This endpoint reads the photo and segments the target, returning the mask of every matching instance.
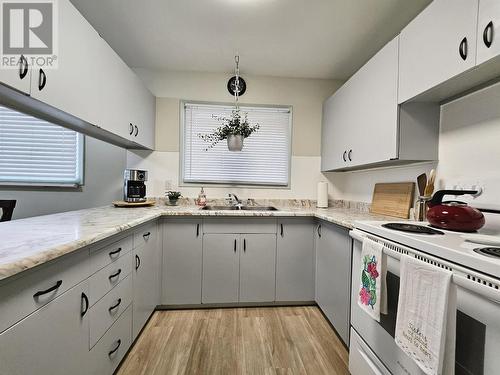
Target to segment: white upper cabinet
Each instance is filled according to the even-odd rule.
[[[399,75],[399,103],[405,102],[451,78],[475,66],[478,5],[478,0],[434,0],[431,4],[403,29],[400,36]],[[499,2],[494,0],[490,2]]]
[[[31,96],[43,102],[75,116],[94,125],[100,125],[99,99],[96,94],[103,83],[100,77],[101,72],[100,57],[100,37],[94,29],[68,0],[58,1],[58,21],[59,29],[58,64],[56,68],[51,69],[36,67],[32,67]]]
[[[29,95],[30,93],[30,87],[31,69],[29,65],[28,60],[25,56],[21,55],[17,61],[17,67],[12,69],[0,68],[0,83],[15,89]]]
[[[397,101],[398,59],[398,37],[384,47],[331,97],[324,103],[323,112],[322,143],[322,171],[346,168],[389,160],[397,157],[398,110]]]
[[[478,30],[477,33],[477,63],[478,65],[496,56],[500,55],[500,0],[480,0],[479,5]]]

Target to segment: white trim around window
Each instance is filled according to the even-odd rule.
[[[185,101],[181,101],[180,108],[180,180],[182,185],[204,184],[222,186],[237,186],[280,188],[289,188],[291,171],[292,119],[292,107],[288,106],[258,105],[240,104],[241,111],[247,113],[251,125],[259,123],[260,129],[245,140],[243,150],[239,152],[229,152],[226,141],[221,141],[212,149],[205,151],[207,145],[198,135],[211,132],[220,125],[211,115],[228,117],[235,106],[231,104]]]

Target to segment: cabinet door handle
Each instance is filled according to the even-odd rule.
[[[110,281],[116,277],[117,277],[121,274],[122,270],[120,269],[119,268],[117,272],[113,274],[108,277]]]
[[[82,302],[82,307],[84,306],[81,313],[81,317],[84,317],[87,312],[89,308],[89,302],[88,298],[86,294],[82,292],[81,296]]]
[[[494,34],[493,21],[490,21],[487,25],[483,32],[483,41],[486,47],[489,48],[491,47],[493,40]]]
[[[352,161],[352,156],[351,158],[352,154],[352,149],[350,149],[348,153],[348,157],[349,161]]]
[[[134,125],[131,123],[129,123],[129,135],[132,135],[134,132]]]
[[[464,61],[467,59],[468,51],[468,44],[467,37],[464,37],[460,43],[459,48],[459,52],[460,56]]]
[[[108,356],[112,356],[119,348],[121,344],[121,339],[119,339],[115,342],[117,342],[117,346],[112,350],[108,353]]]
[[[317,230],[318,237],[322,238],[321,237],[321,225],[322,224],[318,225]]]
[[[19,65],[19,76],[21,80],[25,78],[28,72],[28,64],[27,60],[24,55],[22,55],[20,56]]]
[[[246,239],[244,239],[243,244],[243,249],[245,253],[246,251]]]
[[[284,228],[282,222],[280,225],[280,233],[281,237],[284,237]]]
[[[236,254],[237,248],[237,239],[234,239],[234,251]]]
[[[141,264],[141,260],[139,256],[137,255],[135,255],[135,262],[136,260],[135,270],[139,270],[137,269],[139,268]]]
[[[62,280],[58,280],[55,285],[45,290],[40,291],[36,292],[33,296],[33,298],[37,298],[41,296],[52,292],[58,289],[62,284]]]
[[[109,256],[112,257],[113,257],[113,255],[119,254],[121,252],[122,248],[121,247],[116,250],[109,252]]]
[[[134,125],[135,129],[135,133],[134,136],[137,137],[139,132],[139,129],[137,125]]]
[[[199,234],[200,228],[200,224],[198,223],[196,227],[196,237],[200,237],[199,236],[200,232]]]
[[[45,86],[46,84],[46,75],[44,71],[40,67],[39,72],[39,81],[38,88],[40,92]]]
[[[151,232],[147,232],[143,234],[144,241],[145,240],[147,241],[148,240],[150,235],[151,235]]]
[[[347,155],[347,151],[344,151],[342,158],[345,163],[347,161],[346,157]]]
[[[119,299],[118,299],[116,304],[111,306],[112,307],[109,307],[108,311],[111,313],[113,310],[119,307],[122,301],[120,297]]]

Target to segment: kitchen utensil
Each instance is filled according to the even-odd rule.
[[[500,246],[500,236],[488,235],[475,234],[471,233],[472,234],[464,234],[460,236],[466,241],[474,243],[492,246]]]
[[[415,182],[403,182],[401,183],[379,183],[375,184],[371,208],[372,213],[396,217],[409,219],[409,211],[413,203],[413,199],[415,187]]]
[[[425,195],[425,190],[427,183],[427,176],[424,172],[417,177],[417,183],[420,197]]]
[[[428,203],[429,209],[427,212],[427,219],[432,226],[439,228],[457,231],[472,232],[477,230],[484,226],[485,222],[484,215],[477,209],[467,205],[466,203],[458,201],[447,201],[443,202],[444,195],[474,195],[478,191],[470,190],[440,190],[434,194],[432,198]]]
[[[428,207],[428,203],[431,198],[432,197],[421,196],[417,199],[416,210],[416,215],[415,220],[420,221],[424,221],[426,218],[427,211]]]
[[[424,193],[423,195],[428,197],[433,195],[434,190],[434,186],[436,174],[435,169],[432,169],[429,175],[429,180],[428,178],[427,184],[425,188]]]
[[[114,201],[112,202],[115,207],[125,207],[129,208],[134,207],[141,207],[152,206],[156,204],[156,201],[152,199],[141,202],[128,202],[121,200],[123,201]]]

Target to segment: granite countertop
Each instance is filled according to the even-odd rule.
[[[253,217],[257,216],[268,217],[291,217],[295,216],[314,217],[351,229],[355,220],[384,220],[388,217],[371,214],[366,210],[345,206],[320,209],[308,204],[301,204],[278,206],[279,211],[205,211],[194,205],[167,206],[160,202],[153,207],[141,208],[117,208],[110,206],[68,212],[22,219],[0,223],[0,280],[4,279],[52,260],[88,245],[95,243],[141,224],[162,216],[218,216]]]

